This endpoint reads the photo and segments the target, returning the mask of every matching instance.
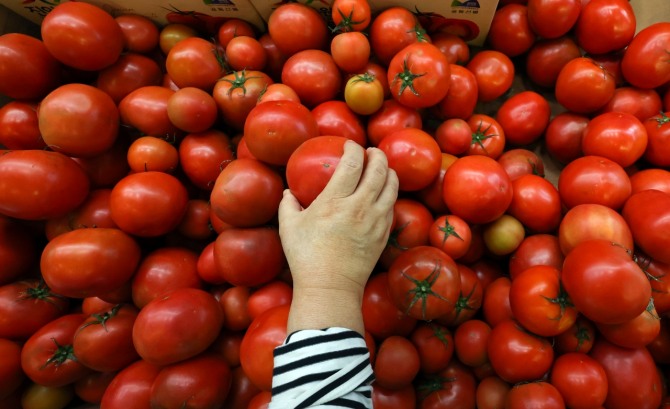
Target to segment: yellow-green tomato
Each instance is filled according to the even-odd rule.
[[[489,251],[496,255],[506,255],[511,253],[518,247],[525,237],[525,230],[523,224],[518,220],[512,216],[506,214],[487,225],[484,230],[483,235],[484,242]]]
[[[347,81],[344,92],[345,103],[356,113],[362,115],[370,115],[380,109],[384,101],[384,91],[381,82],[374,76],[368,73],[353,76]]]
[[[33,383],[25,389],[21,398],[21,404],[23,409],[63,409],[74,399],[74,390],[72,385],[68,385],[61,387],[49,387]]]

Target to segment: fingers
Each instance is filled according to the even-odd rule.
[[[302,207],[295,196],[291,193],[289,189],[285,189],[283,192],[283,197],[279,204],[278,213],[279,224],[281,225],[283,221],[290,217],[293,214],[298,212],[302,210]]]
[[[340,198],[349,196],[356,190],[363,171],[364,155],[364,151],[362,147],[353,141],[347,141],[344,145],[344,152],[330,180],[320,195],[325,198]]]
[[[364,200],[370,203],[375,203],[386,182],[389,170],[386,155],[380,150],[376,148],[367,148],[367,163],[360,182],[355,193]]]
[[[389,169],[387,173],[385,181],[380,193],[376,201],[376,205],[388,209],[392,211],[393,207],[398,195],[399,181],[396,173],[393,169]]]

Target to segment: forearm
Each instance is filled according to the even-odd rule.
[[[291,304],[287,329],[288,334],[296,331],[306,329],[322,329],[332,327],[338,327],[351,329],[364,336],[364,328],[361,309],[362,295],[362,289],[298,288],[294,290],[294,297]]]

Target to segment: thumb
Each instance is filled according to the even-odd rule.
[[[279,222],[295,213],[302,211],[302,207],[295,196],[291,193],[289,189],[285,189],[283,192],[283,197],[279,204],[278,213]]]

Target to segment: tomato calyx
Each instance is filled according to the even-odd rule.
[[[49,357],[42,367],[42,370],[52,364],[57,367],[61,366],[63,364],[68,360],[77,361],[77,359],[73,351],[73,345],[60,345],[56,339],[52,337],[52,340],[56,346],[56,349],[51,357]]]
[[[449,334],[448,330],[445,328],[431,324],[430,327],[433,332],[433,335],[446,347],[450,346],[449,345],[449,341],[446,336],[447,335]]]
[[[668,123],[670,123],[670,117],[668,117],[665,113],[661,111],[658,117],[654,117],[653,120],[654,120],[658,123],[657,128],[659,128]],[[670,55],[670,52],[668,52],[669,53]]]
[[[655,311],[655,307],[653,299],[653,297],[651,297],[645,311],[647,313],[652,317],[657,320],[660,320],[661,318]]]
[[[416,97],[421,95],[415,90],[414,85],[414,80],[427,74],[425,72],[420,74],[415,74],[409,69],[408,62],[408,57],[403,62],[403,71],[398,73],[395,77],[393,81],[394,85],[397,81],[401,81],[400,87],[398,91],[398,96],[401,96],[407,87]]]
[[[576,350],[579,351],[582,347],[585,342],[589,342],[592,340],[589,331],[588,327],[584,326],[583,326],[578,323],[577,326],[575,334],[575,338],[577,339],[577,346]]]
[[[462,290],[458,299],[456,302],[454,307],[455,315],[455,321],[459,321],[458,320],[462,311],[467,310],[475,310],[469,304],[470,299],[472,296],[476,288],[476,285],[472,287],[472,288],[467,296],[463,296]]]
[[[658,277],[649,272],[649,266],[651,265],[652,261],[651,257],[650,257],[645,254],[633,254],[633,260],[640,268],[647,278],[651,281],[662,282],[662,276]],[[653,288],[652,287],[652,292],[663,292],[663,291]]]
[[[369,83],[373,82],[376,78],[374,74],[368,73],[363,73],[365,74],[360,74],[355,76],[354,78],[355,78],[352,82],[352,83],[361,82]]]
[[[350,12],[349,15],[345,15],[339,7],[337,11],[342,18],[342,20],[334,27],[331,30],[332,33],[336,33],[343,32],[341,33],[354,31],[353,26],[362,24],[366,20],[353,20],[353,12],[354,14],[353,8]]]
[[[409,222],[408,222],[403,225],[398,227],[391,232],[387,241],[387,246],[394,247],[398,249],[403,251],[408,250],[408,247],[402,246],[398,241],[398,237],[407,226],[408,226]]]
[[[223,78],[219,79],[232,85],[227,91],[227,95],[230,96],[234,89],[242,89],[243,95],[246,95],[247,90],[245,85],[247,80],[252,79],[257,79],[262,77],[257,76],[253,76],[247,77],[246,74],[246,70],[240,71],[234,71],[232,74],[234,75],[234,79]],[[261,94],[259,98],[263,95]]]
[[[456,381],[456,378],[452,377],[444,377],[438,375],[434,376],[426,377],[419,382],[417,386],[417,391],[420,395],[420,399],[423,400],[433,393],[444,389],[444,384],[447,383]]]
[[[444,246],[448,238],[452,236],[455,237],[463,242],[463,238],[459,235],[454,226],[450,224],[447,218],[445,218],[444,225],[438,227],[438,230],[444,233],[442,241],[442,246]]]
[[[110,310],[103,313],[98,313],[92,314],[93,320],[84,324],[80,327],[80,331],[85,328],[92,325],[101,325],[106,332],[108,332],[106,325],[107,321],[112,318],[115,317],[122,306],[122,304],[117,304]]]
[[[488,124],[486,128],[482,130],[483,121],[480,121],[476,131],[472,132],[472,140],[471,145],[478,144],[484,152],[488,153],[484,145],[484,141],[492,137],[499,136],[495,134],[491,135],[486,135],[486,134],[492,126],[492,124]]]
[[[430,274],[425,279],[421,280],[411,277],[404,271],[401,272],[402,276],[406,279],[412,282],[415,286],[414,288],[407,291],[407,296],[412,298],[405,311],[405,315],[409,315],[409,312],[417,302],[421,301],[422,316],[425,321],[428,297],[432,296],[449,304],[449,300],[445,298],[441,295],[436,293],[432,290],[432,287],[438,279],[440,274],[441,264],[438,260]]]
[[[544,172],[540,172],[539,169],[538,163],[530,159],[526,159],[529,164],[531,168],[531,173],[534,175],[544,178],[545,176]]]
[[[558,305],[560,309],[559,316],[549,319],[558,321],[562,319],[566,309],[569,307],[574,307],[574,305],[568,294],[564,289],[562,285],[559,284],[559,291],[557,297],[552,298],[545,296],[541,296],[546,300],[550,302]]]
[[[418,23],[414,26],[415,27],[407,32],[412,32],[416,35],[417,41],[418,42],[429,42],[427,38],[427,34],[426,30],[422,27],[420,23]]]
[[[43,280],[40,280],[35,286],[29,287],[20,293],[19,301],[28,300],[37,300],[47,302],[56,305],[60,310],[60,307],[54,302],[52,298],[60,298],[64,299],[65,297],[53,293],[49,287],[45,284]]]

